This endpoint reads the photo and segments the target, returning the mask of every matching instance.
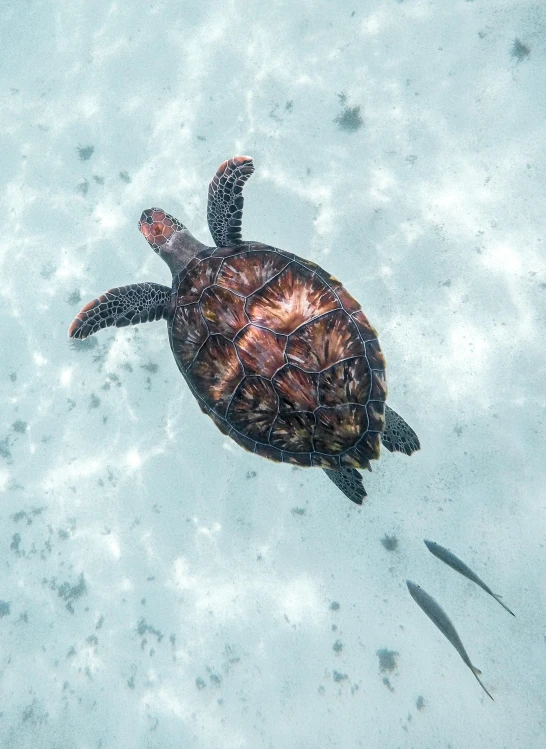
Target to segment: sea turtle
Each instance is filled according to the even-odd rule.
[[[103,328],[164,319],[168,322],[169,341],[177,364],[203,411],[210,416],[220,430],[247,450],[274,461],[322,468],[348,498],[360,505],[366,495],[358,468],[370,468],[370,460],[379,458],[381,442],[390,450],[410,454],[420,448],[416,434],[396,412],[386,406],[385,364],[376,333],[358,304],[338,280],[314,263],[261,242],[242,241],[241,231],[244,184],[255,169],[251,157],[237,156],[222,163],[209,185],[207,220],[215,245],[209,248],[196,239],[183,224],[159,208],[144,210],[138,227],[154,251],[168,264],[173,276],[172,288],[148,282],[113,288],[84,306],[69,327],[69,337],[83,339]]]

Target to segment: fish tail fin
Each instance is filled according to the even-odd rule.
[[[505,610],[513,616],[515,617],[515,614],[504,604],[502,600],[501,601],[502,596],[493,593],[493,596]]]
[[[479,677],[480,676],[482,672],[478,669],[471,665],[471,669],[475,677],[483,689],[490,698],[494,701],[493,697],[487,689]]]

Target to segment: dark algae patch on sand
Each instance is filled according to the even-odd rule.
[[[511,55],[517,59],[519,63],[520,62],[527,58],[530,54],[531,51],[529,47],[516,38],[513,44],[511,51]]]
[[[346,132],[355,132],[363,126],[364,122],[360,112],[360,105],[352,108],[347,105],[347,98],[346,94],[342,92],[338,96],[340,104],[343,107],[343,111],[336,117],[334,121],[340,129]]]
[[[77,150],[80,160],[85,161],[90,159],[94,152],[94,146],[91,145],[85,146],[78,145]]]
[[[384,548],[389,551],[393,551],[397,550],[398,546],[398,539],[394,536],[390,536],[386,535],[380,540]]]
[[[346,132],[355,132],[363,126],[364,122],[360,112],[360,105],[353,108],[345,107],[342,113],[336,117],[334,121],[340,129]]]
[[[396,669],[397,665],[397,656],[400,654],[396,651],[392,651],[384,648],[376,651],[379,661],[379,668],[381,673],[392,672]]]

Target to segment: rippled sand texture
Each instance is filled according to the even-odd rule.
[[[0,513],[0,747],[79,749],[309,749],[333,747],[544,747],[546,647],[544,562],[546,255],[544,232],[546,13],[541,4],[524,0],[329,2],[122,2],[25,3],[3,2],[2,65],[0,69],[1,338]],[[243,236],[307,257],[341,279],[378,332],[387,364],[389,402],[418,432],[423,449],[411,458],[385,453],[365,480],[368,496],[361,509],[349,502],[320,471],[281,466],[249,454],[217,430],[192,397],[169,351],[165,321],[100,333],[83,342],[68,342],[67,326],[83,305],[111,287],[143,281],[170,284],[169,269],[149,248],[136,227],[142,209],[159,205],[210,244],[206,221],[207,186],[221,161],[238,153],[253,155],[257,169],[245,188]],[[445,607],[496,703],[492,702],[405,590],[407,576],[421,585]],[[423,537],[451,548],[511,604],[517,619],[427,554]]]

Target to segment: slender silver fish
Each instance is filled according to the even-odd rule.
[[[500,596],[496,594],[466,565],[450,551],[434,542],[427,540],[423,541],[431,553],[464,576],[479,586],[499,602],[501,606],[513,616],[515,615],[502,601]]]
[[[406,579],[407,586],[412,597],[420,607],[455,648],[464,662],[470,669],[486,693],[492,700],[494,699],[488,691],[480,679],[481,671],[472,664],[466,651],[456,631],[454,626],[447,615],[436,601],[418,585]]]

